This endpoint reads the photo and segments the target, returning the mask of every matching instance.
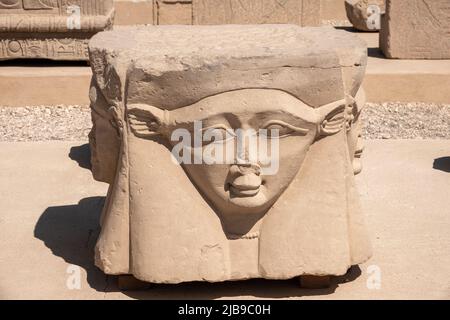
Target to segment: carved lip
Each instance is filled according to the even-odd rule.
[[[364,150],[357,150],[354,155],[355,158],[361,158],[363,151]]]
[[[231,183],[230,182],[229,188],[231,193],[236,196],[246,197],[255,196],[260,190],[261,185],[260,183],[256,184],[248,183],[238,183],[236,180]]]
[[[251,171],[244,174],[239,175],[232,180],[229,184],[229,189],[231,194],[238,197],[248,197],[255,196],[260,190],[262,184],[262,180],[260,176]]]
[[[354,157],[357,158],[361,158],[362,154],[363,154],[364,150],[365,149],[363,145],[362,146],[358,146],[356,150],[355,149]]]
[[[250,197],[254,196],[258,194],[260,190],[260,186],[255,189],[240,189],[232,185],[230,185],[230,192],[233,196],[242,197]]]

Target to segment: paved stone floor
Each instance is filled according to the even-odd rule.
[[[325,290],[304,290],[297,288],[297,281],[271,281],[257,280],[214,284],[196,283],[176,285],[158,285],[147,291],[123,293],[117,290],[115,278],[103,275],[93,264],[93,249],[98,231],[98,219],[107,186],[93,181],[87,166],[88,149],[84,142],[70,142],[0,143],[0,299],[142,299],[226,298],[352,299],[450,299],[450,141],[374,140],[368,141],[364,158],[364,171],[357,179],[374,247],[374,257],[366,264],[351,269],[348,275],[334,280],[334,286]],[[81,278],[79,290],[73,280],[79,271]],[[372,280],[378,280],[381,285],[380,289],[374,288]]]

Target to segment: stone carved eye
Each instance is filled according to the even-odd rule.
[[[202,142],[202,146],[204,146],[208,145],[212,143],[217,143],[222,142],[222,143],[235,138],[236,136],[232,129],[227,127],[227,126],[220,124],[221,125],[217,125],[206,128],[202,130],[203,137]]]
[[[292,135],[305,135],[310,131],[307,129],[296,127],[285,122],[280,120],[271,120],[264,125],[260,130],[260,134],[268,137],[269,138],[281,138],[286,137]]]

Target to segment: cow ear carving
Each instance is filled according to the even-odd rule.
[[[155,137],[162,134],[165,127],[168,122],[168,112],[152,106],[145,104],[132,104],[127,107],[128,113],[127,111],[130,126],[131,130],[136,136],[141,138],[148,139]]]
[[[321,136],[327,136],[335,134],[341,131],[346,125],[346,117],[345,113],[346,109],[346,105],[342,104],[327,114],[324,119],[320,125],[319,131]]]

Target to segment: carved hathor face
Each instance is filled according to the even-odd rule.
[[[361,114],[365,104],[365,94],[363,89],[360,89],[352,104],[349,105],[350,109],[349,122],[351,126],[348,131],[349,152],[350,156],[353,160],[353,166],[354,174],[359,174],[362,170],[362,164],[361,157],[365,147],[363,139],[361,135],[362,133],[362,129]]]
[[[110,106],[96,86],[92,86],[90,90],[91,110],[91,114],[93,126],[89,136],[89,140],[91,151],[91,168],[94,178],[98,181],[105,182],[110,184],[114,182],[117,164],[120,148],[120,140],[115,113],[115,108]]]
[[[234,163],[196,164],[183,164],[184,169],[197,188],[222,217],[241,215],[263,215],[274,203],[293,180],[301,167],[310,146],[318,138],[339,132],[345,125],[345,102],[342,101],[315,109],[305,104],[293,96],[280,90],[264,89],[243,89],[219,94],[205,98],[192,105],[170,111],[164,111],[156,107],[145,105],[128,105],[128,112],[131,128],[135,135],[142,138],[153,138],[161,135],[169,142],[175,129],[187,130],[194,136],[194,121],[201,121],[203,130],[214,128],[217,134],[212,141],[203,142],[200,146],[190,148],[190,153],[203,152],[213,144],[216,150],[221,148],[226,155],[227,150],[234,150]],[[268,135],[268,141],[278,138],[279,151],[277,149],[279,165],[276,174],[264,175],[261,170],[263,166],[260,162],[249,159],[248,145],[244,148],[245,152],[239,154],[236,144],[236,137],[226,133],[238,130],[252,129],[257,133],[262,129],[278,129],[279,137]],[[172,146],[178,145],[179,141],[170,141]],[[275,154],[269,143],[269,154]]]

